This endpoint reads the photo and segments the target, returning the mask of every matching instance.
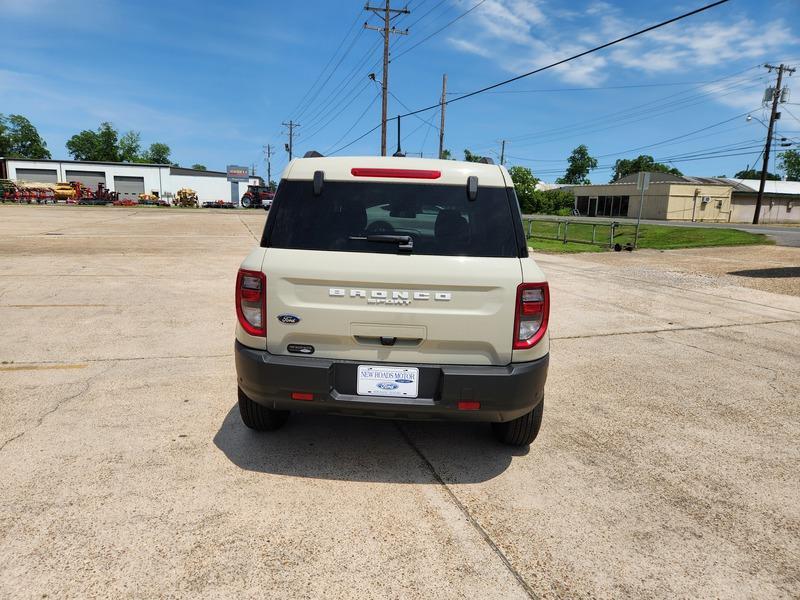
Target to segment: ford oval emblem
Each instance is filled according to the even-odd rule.
[[[276,317],[281,323],[288,324],[294,324],[299,323],[301,319],[297,316],[292,314],[281,314]]]
[[[389,382],[382,382],[377,384],[377,387],[384,390],[393,390],[399,388],[398,384]]]

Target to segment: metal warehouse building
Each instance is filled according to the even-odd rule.
[[[159,164],[123,163],[61,160],[44,160],[0,158],[0,179],[7,179],[30,182],[51,183],[77,181],[92,189],[97,189],[98,183],[103,183],[109,190],[119,192],[120,198],[136,199],[141,193],[157,193],[160,198],[168,198],[182,188],[189,188],[196,191],[200,202],[223,200],[238,203],[248,184],[264,184],[260,177],[251,177],[249,182],[229,183],[225,172],[205,171]]]

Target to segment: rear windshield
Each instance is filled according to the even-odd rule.
[[[283,180],[279,186],[264,241],[267,246],[291,249],[381,253],[399,253],[399,243],[390,241],[387,236],[406,236],[411,240],[411,254],[486,257],[519,257],[512,211],[505,188],[480,187],[475,201],[468,200],[465,184],[456,186],[404,183],[346,182],[324,182],[321,195],[313,196],[313,182]]]

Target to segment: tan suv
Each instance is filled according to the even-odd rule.
[[[506,169],[492,164],[393,157],[316,157],[292,160],[283,174],[259,245],[242,262],[236,282],[237,322],[235,352],[241,418],[251,429],[272,430],[284,425],[290,411],[310,411],[389,418],[491,421],[496,437],[506,443],[525,446],[535,439],[540,428],[549,355],[549,290],[543,273],[529,255],[513,185]]]

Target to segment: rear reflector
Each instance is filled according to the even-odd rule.
[[[459,401],[457,405],[459,410],[480,410],[480,402],[474,401]]]
[[[290,397],[294,400],[307,401],[312,401],[314,397],[312,393],[292,392]]]
[[[441,177],[441,172],[437,170],[398,169],[372,168],[351,168],[351,175],[358,177],[372,177],[395,178],[426,179],[437,179]]]

